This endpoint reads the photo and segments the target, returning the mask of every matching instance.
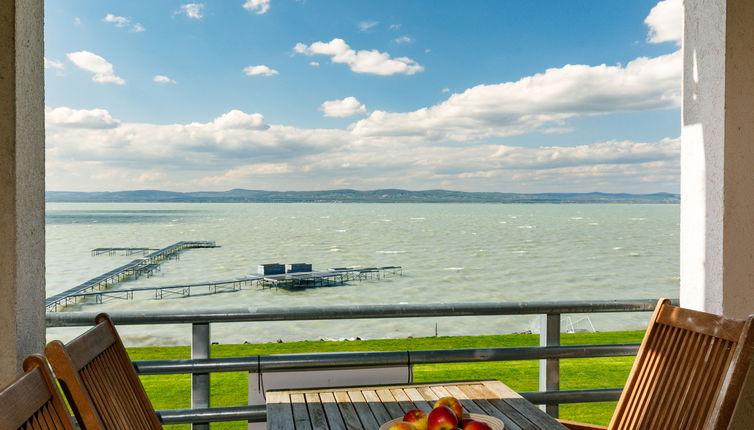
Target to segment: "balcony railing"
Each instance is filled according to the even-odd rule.
[[[168,311],[126,311],[109,313],[116,325],[192,324],[191,359],[177,360],[140,361],[134,363],[139,374],[192,374],[192,409],[158,411],[165,424],[194,423],[194,429],[207,428],[207,422],[238,421],[262,422],[266,420],[265,406],[209,407],[209,374],[216,372],[258,372],[398,366],[412,364],[532,360],[540,360],[539,391],[520,393],[534,404],[544,404],[548,413],[557,417],[559,404],[570,403],[613,401],[618,399],[621,389],[559,390],[559,359],[629,356],[635,355],[639,344],[560,346],[561,314],[623,312],[649,312],[655,309],[656,299],[633,300],[463,303],[447,304],[328,306],[245,308]],[[540,347],[528,347],[379,352],[294,354],[224,358],[210,358],[210,324],[216,323],[432,317],[497,316],[504,315],[541,315]],[[55,312],[47,314],[47,327],[93,326],[96,312]]]

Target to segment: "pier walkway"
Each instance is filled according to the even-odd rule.
[[[175,258],[183,250],[195,248],[213,248],[218,247],[214,241],[181,241],[164,248],[157,250],[101,275],[87,281],[75,287],[47,298],[45,304],[47,311],[57,311],[62,307],[77,302],[82,293],[105,290],[126,279],[131,278],[137,279],[141,276],[150,274],[155,271],[164,260]],[[109,248],[113,249],[128,249],[126,248]]]
[[[119,254],[123,255],[127,255],[140,254],[145,255],[151,251],[158,251],[158,248],[96,248],[91,251],[92,256],[103,255],[101,254],[115,255]]]
[[[292,289],[312,287],[338,285],[352,280],[361,281],[379,279],[394,275],[402,275],[402,266],[385,266],[370,268],[338,268],[325,271],[293,273],[267,276],[255,275],[229,280],[151,287],[144,287],[124,289],[73,292],[69,290],[70,294],[66,295],[57,306],[64,306],[68,303],[75,303],[83,299],[93,299],[97,304],[112,300],[132,300],[136,298],[152,298],[158,300],[171,297],[185,297],[235,291],[239,291],[245,286],[249,286],[261,288],[279,288]]]

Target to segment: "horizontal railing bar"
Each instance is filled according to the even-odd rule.
[[[629,300],[571,301],[525,302],[506,302],[410,304],[281,307],[255,307],[223,309],[132,311],[113,311],[109,315],[117,325],[203,323],[273,321],[359,319],[468,316],[585,313],[620,312],[648,312],[654,310],[657,300],[651,299]],[[83,326],[93,325],[96,312],[51,312],[46,315],[47,327]]]
[[[617,388],[613,389],[570,390],[565,390],[546,392],[524,392],[518,393],[523,397],[530,402],[536,404],[554,404],[598,402],[617,401],[623,389]]]
[[[208,373],[215,372],[231,372],[242,371],[255,372],[292,371],[318,369],[405,366],[409,363],[414,364],[499,361],[582,358],[633,356],[638,350],[639,344],[609,344],[607,345],[592,345],[533,347],[463,349],[409,351],[322,353],[267,355],[242,357],[176,360],[142,361],[134,362],[137,372],[144,375],[153,374]]]
[[[191,423],[237,421],[261,422],[266,421],[266,408],[262,405],[256,406],[244,406],[196,409],[164,410],[157,412],[163,424],[176,424]],[[537,404],[550,403],[555,404],[617,401],[622,389],[594,389],[592,390],[572,390],[552,392],[526,392],[518,393],[531,402]]]
[[[162,410],[157,412],[161,419],[162,424],[174,424],[237,421],[262,422],[266,421],[266,409],[264,405],[256,406],[221,407],[196,409]]]

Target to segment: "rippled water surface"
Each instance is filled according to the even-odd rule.
[[[146,298],[75,306],[73,310],[95,311],[276,306],[555,300],[678,297],[679,205],[333,204],[94,204],[50,203],[47,207],[47,296],[63,291],[136,258],[132,256],[90,256],[91,249],[99,247],[163,247],[181,240],[215,240],[221,248],[187,250],[178,259],[165,262],[154,276],[122,283],[118,289],[231,279],[255,272],[257,264],[272,262],[309,262],[318,270],[331,267],[400,265],[404,276],[377,281],[355,282],[342,286],[293,291],[247,288],[239,292],[157,300]],[[227,343],[329,338],[374,338],[458,334],[490,334],[529,330],[535,326],[533,317],[480,317],[476,318],[446,318],[220,324],[212,325],[212,340]],[[145,326],[123,328],[125,340],[132,345],[189,343],[189,326]],[[591,322],[597,330],[642,328],[648,314],[592,315]],[[48,337],[68,339],[82,329],[49,329]],[[573,315],[565,323],[588,324]]]

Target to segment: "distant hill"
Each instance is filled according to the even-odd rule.
[[[362,191],[348,189],[317,191],[271,191],[234,189],[221,192],[177,192],[153,190],[143,190],[108,192],[80,192],[50,191],[46,192],[46,201],[51,202],[214,202],[220,203],[267,202],[291,203],[298,202],[318,202],[413,203],[672,203],[680,203],[679,194],[661,193],[648,194],[573,193],[546,193],[530,194],[487,192],[466,192],[442,190],[411,191],[396,189],[389,189]]]

